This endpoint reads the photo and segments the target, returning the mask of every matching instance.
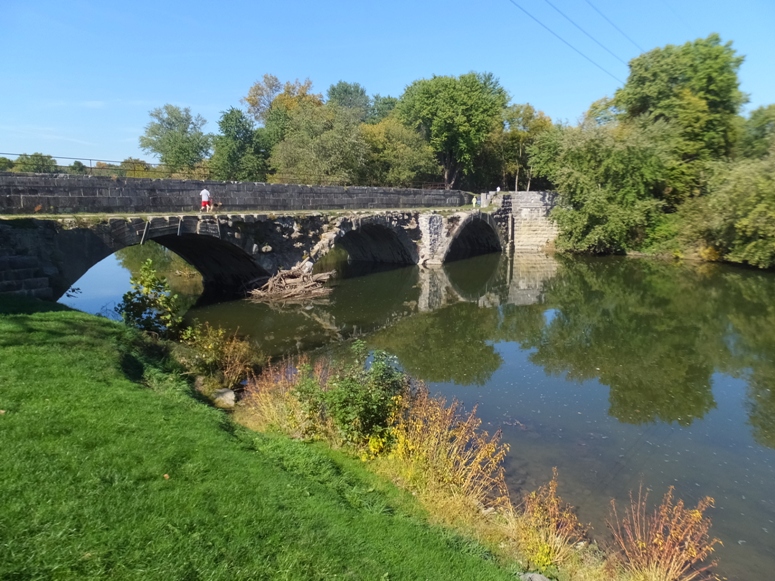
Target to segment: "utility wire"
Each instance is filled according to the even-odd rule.
[[[609,49],[590,34],[558,8],[554,4],[548,0],[543,0],[548,4],[561,15],[583,33],[602,48],[627,67],[627,62],[622,59],[616,54]]]
[[[670,12],[685,26],[687,30],[690,34],[694,34],[688,22],[682,17],[680,15],[666,0],[662,0],[662,4],[667,7]]]
[[[624,32],[617,26],[604,14],[589,0],[585,0],[591,7],[613,27],[621,34],[626,38],[642,52],[647,52]]]
[[[620,83],[624,84],[624,82],[578,49],[576,48],[540,21],[521,6],[514,0],[509,0],[513,5],[523,12],[533,20],[570,48],[595,66]]]

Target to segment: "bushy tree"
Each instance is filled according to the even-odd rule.
[[[277,173],[269,179],[278,182],[295,182],[315,184],[338,183],[357,183],[367,148],[360,130],[358,118],[352,111],[333,104],[319,106],[312,103],[305,103],[289,111],[288,123],[284,139],[273,148],[270,160],[270,167]]]
[[[503,158],[502,165],[504,174],[514,180],[515,190],[525,189],[529,190],[532,177],[532,167],[529,157],[529,148],[536,140],[540,134],[552,127],[551,119],[542,112],[537,110],[529,104],[514,104],[504,110],[504,118],[505,126],[502,136],[502,152]]]
[[[8,158],[4,157],[0,157],[0,171],[10,171],[12,170],[14,166],[14,162]]]
[[[162,163],[174,172],[192,169],[209,155],[211,147],[211,137],[201,130],[207,121],[199,115],[193,116],[189,108],[180,108],[169,103],[160,108],[155,109],[150,112],[152,120],[145,128],[145,133],[139,139],[139,143],[142,150],[148,153],[157,155]]]
[[[68,168],[68,173],[75,175],[83,175],[87,173],[88,169],[81,161],[75,160]]]
[[[578,127],[556,127],[542,133],[531,148],[532,161],[537,171],[548,178],[556,185],[561,201],[551,214],[560,229],[557,248],[575,252],[610,253],[632,248],[644,239],[650,226],[655,222],[662,208],[670,154],[661,136],[670,131],[666,122],[639,125],[631,123],[611,123],[601,125],[589,118]]]
[[[775,103],[771,105],[760,107],[753,111],[747,119],[743,122],[741,139],[740,144],[740,152],[743,157],[750,158],[760,158],[764,157],[775,143]]]
[[[233,107],[222,113],[219,123],[220,133],[213,138],[214,153],[210,161],[213,178],[223,180],[262,181],[266,179],[269,152],[266,146],[263,132],[257,132],[252,121],[240,110]]]
[[[250,88],[247,95],[241,100],[247,105],[249,113],[258,121],[264,121],[267,114],[275,98],[282,91],[282,84],[276,76],[269,74],[265,74],[262,79],[253,84]]]
[[[376,94],[372,97],[371,106],[366,121],[368,123],[378,123],[387,117],[395,108],[399,100],[390,96],[381,96],[380,94]]]
[[[672,176],[674,205],[680,204],[687,196],[700,193],[703,185],[704,162],[728,157],[732,154],[738,138],[737,114],[746,97],[739,89],[738,70],[744,58],[737,56],[730,42],[723,44],[717,33],[680,46],[670,45],[647,52],[629,62],[630,73],[626,84],[615,93],[614,104],[625,121],[648,120],[653,122],[666,121],[677,128],[670,148],[682,164],[673,168]]]
[[[121,162],[120,167],[125,177],[144,178],[153,176],[153,167],[147,162],[138,158],[128,157]]]
[[[436,179],[441,170],[430,147],[417,132],[405,126],[394,116],[390,116],[376,124],[368,124],[361,127],[363,137],[368,147],[364,163],[362,182],[369,185],[388,186],[409,186],[426,177]]]
[[[721,169],[711,184],[707,216],[709,220],[708,241],[720,251],[725,259],[763,268],[775,267],[775,144],[763,159],[739,161]]]
[[[30,154],[22,154],[18,156],[13,166],[14,171],[19,172],[46,173],[57,173],[57,167],[56,161],[52,156],[37,152]]]
[[[349,83],[341,80],[330,86],[327,92],[327,99],[329,103],[334,103],[342,107],[356,111],[360,121],[365,120],[371,108],[371,100],[367,94],[365,88],[358,83]]]
[[[453,187],[463,174],[473,172],[475,159],[494,126],[501,122],[501,113],[507,102],[508,96],[497,80],[489,73],[472,73],[458,77],[440,76],[416,81],[407,87],[397,106],[398,116],[407,124],[420,132],[430,145],[442,166],[445,185],[448,189]]]

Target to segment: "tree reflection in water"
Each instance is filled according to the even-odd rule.
[[[609,414],[628,424],[663,422],[687,426],[716,407],[712,389],[714,372],[747,379],[749,420],[758,443],[775,448],[775,307],[770,299],[775,295],[775,277],[771,274],[706,264],[694,265],[617,258],[601,259],[561,259],[557,274],[544,282],[539,302],[533,305],[513,305],[504,301],[498,306],[481,308],[474,302],[454,304],[433,312],[414,315],[372,335],[370,344],[394,352],[409,372],[428,381],[482,386],[503,363],[496,344],[511,341],[530,352],[530,361],[542,367],[546,373],[579,382],[595,379],[609,387]],[[457,287],[476,288],[457,271]],[[491,273],[487,292],[494,292]]]

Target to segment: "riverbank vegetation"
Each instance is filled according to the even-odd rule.
[[[431,521],[468,535],[473,535],[504,564],[516,563],[520,569],[537,571],[558,579],[590,580],[595,579],[661,581],[687,581],[703,578],[715,563],[705,563],[718,541],[709,536],[710,520],[703,512],[712,505],[712,498],[702,498],[695,509],[685,508],[681,500],[674,504],[670,490],[652,516],[646,513],[646,498],[634,499],[620,520],[613,503],[611,528],[615,542],[607,550],[590,541],[587,529],[578,519],[573,509],[558,496],[557,470],[550,482],[515,502],[506,485],[502,463],[509,449],[500,442],[500,435],[483,432],[475,410],[466,412],[458,402],[446,402],[400,372],[385,352],[373,352],[371,364],[366,366],[364,345],[355,342],[355,361],[343,366],[323,359],[311,364],[307,358],[270,366],[248,383],[244,399],[234,414],[237,422],[263,433],[277,433],[309,441],[321,441],[361,458],[373,472],[388,478],[413,494],[427,511]]]

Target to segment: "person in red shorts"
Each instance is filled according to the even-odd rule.
[[[200,192],[201,200],[202,200],[201,205],[200,211],[210,212],[212,208],[212,204],[210,192],[205,188]]]

